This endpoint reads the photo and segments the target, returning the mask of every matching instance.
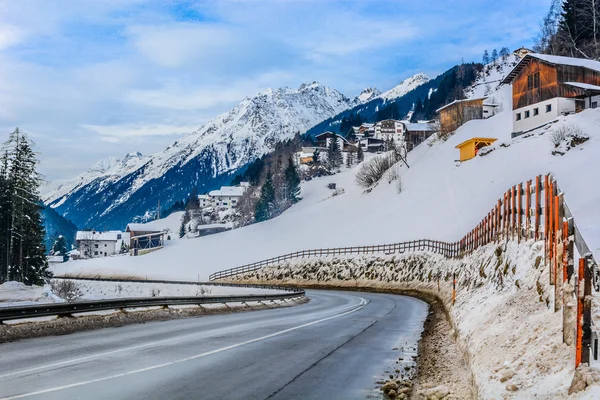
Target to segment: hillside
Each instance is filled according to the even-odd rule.
[[[298,89],[282,88],[276,90],[268,89],[252,98],[248,97],[230,111],[215,118],[193,133],[172,144],[163,151],[146,157],[138,153],[129,154],[124,159],[114,159],[101,162],[84,174],[48,193],[43,201],[79,226],[100,229],[123,229],[125,225],[133,220],[142,220],[152,217],[159,200],[164,207],[186,197],[195,186],[201,193],[215,188],[230,181],[233,174],[250,162],[271,150],[277,142],[292,137],[296,132],[303,131],[360,101],[359,99],[350,100],[337,91],[314,82],[309,84],[302,84]]]
[[[191,279],[199,274],[205,280],[211,272],[303,249],[387,243],[424,238],[452,241],[460,238],[477,223],[504,192],[514,184],[548,172],[555,173],[566,195],[566,199],[586,240],[600,257],[600,215],[596,209],[600,195],[596,187],[584,182],[593,182],[598,171],[590,167],[600,155],[600,137],[593,134],[600,119],[600,110],[589,110],[577,115],[562,118],[559,125],[577,124],[591,137],[589,141],[567,152],[564,156],[552,155],[554,147],[549,138],[551,131],[542,129],[530,136],[511,139],[511,111],[506,110],[489,119],[470,121],[446,142],[423,143],[408,155],[409,169],[401,166],[402,193],[397,193],[396,184],[381,183],[369,193],[364,193],[354,182],[356,167],[331,177],[315,179],[302,185],[303,200],[275,219],[212,236],[180,241],[159,252],[144,257],[86,261],[64,264],[65,270],[137,273],[142,270],[150,276]],[[454,146],[469,138],[480,135],[482,131],[487,136],[499,138],[490,153],[457,166],[458,151]],[[326,185],[335,181],[346,193],[333,197]]]
[[[75,240],[75,236],[78,228],[69,220],[60,215],[53,208],[46,206],[42,210],[42,217],[46,234],[45,241],[46,251],[50,250],[56,238],[61,235],[65,237],[67,243],[67,248],[70,249]]]

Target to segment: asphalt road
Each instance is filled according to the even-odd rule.
[[[307,291],[311,302],[293,307],[150,323],[0,344],[0,399],[161,399],[357,399],[382,398],[375,383],[397,366],[396,359],[412,357],[427,311],[427,305],[420,300],[396,295],[327,291]]]

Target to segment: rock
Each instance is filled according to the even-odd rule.
[[[506,386],[506,390],[511,391],[513,392],[518,390],[519,388],[514,384],[510,384]]]
[[[388,397],[392,399],[396,398],[396,391],[392,389],[393,390],[390,390],[387,394]]]
[[[381,390],[385,393],[389,395],[389,392],[393,390],[395,393],[398,389],[398,385],[393,381],[388,381],[382,386]]]
[[[589,386],[600,383],[600,371],[596,369],[590,368],[587,364],[583,364],[576,369],[571,385],[568,392],[569,396],[570,394],[585,390]]]

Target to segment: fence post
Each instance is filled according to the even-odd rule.
[[[537,176],[536,177],[536,186],[535,209],[535,230],[534,235],[536,242],[539,238],[540,216],[540,207],[541,185],[541,180],[539,175]]]
[[[453,272],[453,285],[452,298],[452,302],[453,306],[455,304],[456,296],[456,274],[457,273]]]
[[[564,301],[562,289],[563,288],[562,263],[562,257],[559,257],[559,244],[562,242],[561,225],[559,221],[560,207],[560,196],[554,196],[554,218],[555,216],[554,225],[554,261],[553,261],[555,272],[555,312],[559,311]]]
[[[517,228],[516,217],[517,219],[517,205],[516,203],[517,199],[516,186],[513,186],[511,191],[512,195],[512,203],[511,201],[512,207],[511,219],[512,231],[512,237],[514,240],[514,235]]]
[[[526,183],[526,216],[525,214],[526,224],[525,228],[526,230],[526,234],[525,239],[529,241],[531,234],[531,188],[532,182],[533,181],[529,180]]]
[[[585,258],[580,258],[578,268],[576,291],[577,305],[576,328],[576,347],[575,368],[579,367],[582,361],[582,350],[583,328],[583,314],[584,292],[584,280],[585,262]]]
[[[548,255],[547,257],[550,270],[550,284],[554,285],[556,278],[554,275],[553,260],[552,246],[553,240],[553,207],[552,182],[550,182],[548,192],[546,197],[547,199],[547,203],[548,212],[547,210],[548,224],[548,233],[546,239],[548,251]]]
[[[586,256],[584,267],[584,287],[583,310],[582,339],[582,351],[581,362],[589,365],[590,361],[591,338],[592,334],[591,329],[591,313],[592,299],[591,295],[592,277],[592,273],[589,261]]]
[[[544,265],[546,265],[548,252],[548,246],[549,220],[548,222],[549,206],[548,202],[549,196],[549,176],[545,174],[544,185],[544,213],[543,217],[544,221]]]
[[[517,207],[516,211],[517,213],[516,219],[517,217],[517,237],[518,243],[520,243],[520,239],[522,232],[521,233],[522,225],[522,219],[521,221],[522,215],[522,183],[519,183],[517,187]]]
[[[573,251],[572,243],[570,240],[570,228],[573,220],[570,219],[563,222],[563,296],[563,342],[569,346],[573,344],[574,327],[572,325],[574,311],[575,307],[573,303],[573,288],[570,284],[573,270],[572,260],[573,256],[572,249]]]

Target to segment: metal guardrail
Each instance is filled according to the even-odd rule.
[[[295,292],[299,290],[293,287],[287,286],[268,285],[258,284],[227,283],[215,282],[193,281],[160,280],[148,279],[138,279],[91,277],[83,277],[62,275],[60,276],[53,276],[50,280],[54,279],[71,280],[94,281],[121,283],[143,283],[166,284],[189,285],[225,286],[230,287],[252,288],[276,290]]]
[[[0,322],[10,320],[49,316],[64,316],[76,313],[134,308],[153,307],[159,306],[164,307],[178,305],[199,305],[206,304],[239,303],[292,299],[298,297],[304,297],[305,293],[302,289],[287,293],[260,295],[230,296],[192,297],[163,297],[110,299],[87,301],[79,301],[68,303],[53,303],[36,305],[20,306],[0,307]]]

